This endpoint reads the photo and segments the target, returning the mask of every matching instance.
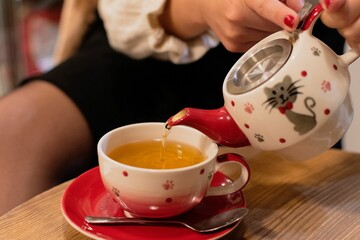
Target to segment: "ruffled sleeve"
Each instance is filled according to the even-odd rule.
[[[158,59],[165,60],[169,60],[174,63],[181,64],[195,61],[202,57],[209,49],[218,45],[219,41],[215,34],[209,31],[189,41],[185,41],[171,35],[167,34],[158,22],[158,17],[163,11],[166,0],[100,0],[98,6],[99,13],[103,21],[111,47],[118,51],[136,59],[141,59],[151,56]]]

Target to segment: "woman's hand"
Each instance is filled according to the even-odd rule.
[[[241,52],[245,51],[267,36],[279,30],[284,29],[290,31],[297,27],[299,22],[299,18],[297,13],[303,5],[302,1],[296,0],[278,1],[280,0],[232,0],[220,1],[216,0],[210,1],[205,0],[205,5],[202,12],[204,20],[212,30],[216,33],[220,40],[229,51],[237,52]]]
[[[216,34],[222,43],[229,51],[236,52],[243,52],[247,50],[259,41],[276,31],[283,29],[290,31],[296,28],[299,22],[299,17],[297,13],[303,5],[303,0],[202,0],[168,0],[163,14],[160,19],[160,21],[166,31],[183,39],[190,39],[210,29]]]
[[[324,10],[321,16],[323,23],[329,27],[338,29],[339,33],[344,37],[351,48],[360,53],[360,0],[319,0]]]

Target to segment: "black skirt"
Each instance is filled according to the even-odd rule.
[[[241,55],[229,52],[221,45],[209,51],[204,57],[197,61],[189,64],[175,64],[150,58],[135,60],[113,50],[109,45],[102,22],[99,18],[92,25],[86,36],[78,52],[72,57],[44,74],[25,79],[23,83],[38,79],[50,82],[66,93],[75,103],[82,112],[90,127],[95,141],[108,131],[124,125],[141,122],[158,121],[164,122],[170,117],[185,107],[191,107],[207,109],[214,109],[223,106],[222,84],[229,70]],[[314,32],[320,32],[324,40],[331,40],[329,44],[342,50],[343,39],[334,31],[324,31],[324,26],[316,27]]]

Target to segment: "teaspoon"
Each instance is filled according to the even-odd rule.
[[[191,215],[182,215],[178,217],[163,219],[136,218],[118,217],[108,217],[86,216],[85,219],[86,222],[92,224],[133,224],[152,225],[156,225],[179,224],[198,232],[209,232],[221,229],[232,224],[241,220],[246,216],[248,212],[248,208],[234,208],[236,209],[229,210],[225,212],[219,213],[212,216],[200,217],[191,217]]]

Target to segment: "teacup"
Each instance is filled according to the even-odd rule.
[[[97,146],[101,178],[106,189],[113,199],[121,205],[124,210],[134,216],[154,218],[163,218],[178,215],[187,211],[194,207],[206,196],[215,196],[231,194],[243,188],[248,182],[250,175],[250,169],[244,158],[238,154],[230,153],[218,155],[218,146],[209,138],[198,130],[185,126],[177,126],[172,128],[166,140],[188,145],[197,149],[205,156],[204,160],[191,166],[169,169],[153,169],[137,167],[132,166],[118,162],[109,157],[107,153],[124,144],[147,140],[161,139],[165,129],[165,123],[139,123],[121,127],[113,130],[105,134],[99,141]],[[213,175],[218,172],[224,176],[224,183],[219,186],[211,186]]]

